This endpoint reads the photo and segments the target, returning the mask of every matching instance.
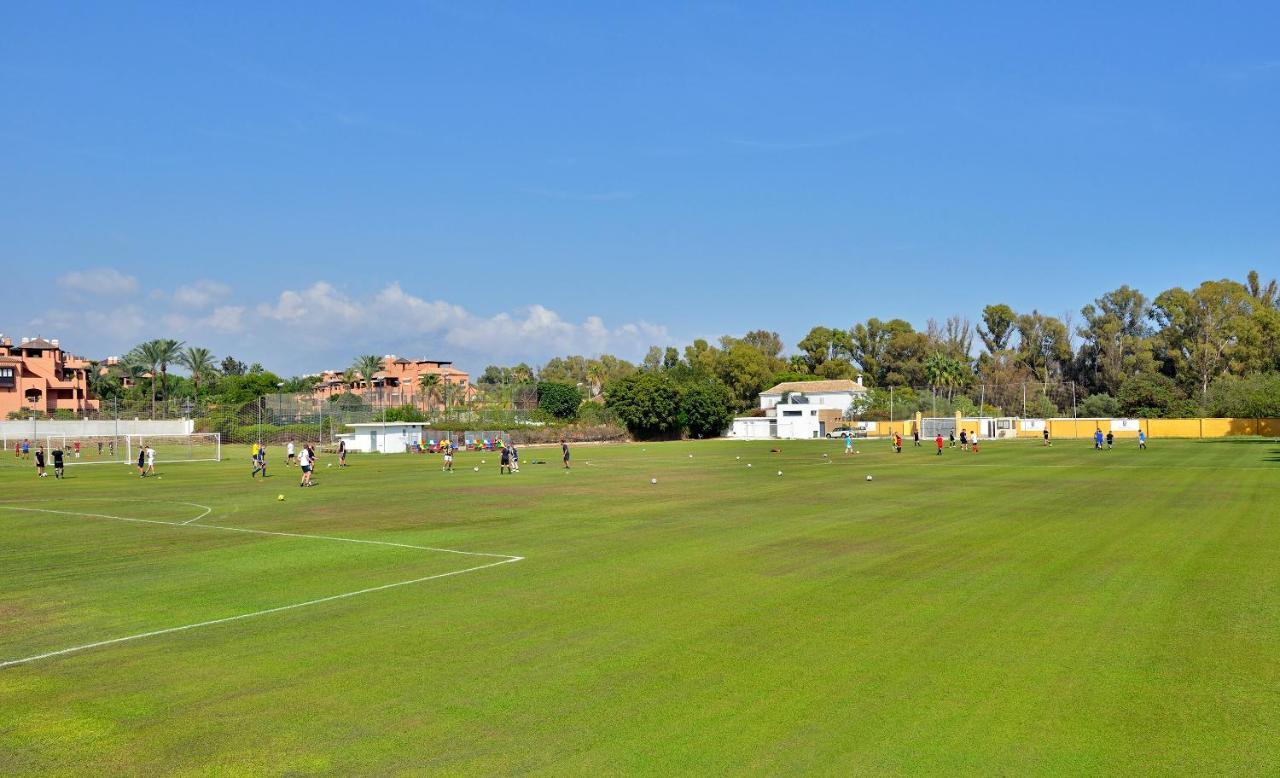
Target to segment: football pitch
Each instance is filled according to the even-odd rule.
[[[1275,774],[1280,753],[1280,441],[1226,438],[1218,441],[1155,441],[1147,452],[1124,440],[1113,452],[1095,452],[1088,441],[986,443],[980,454],[860,441],[850,457],[839,442],[675,442],[575,448],[572,473],[560,469],[558,449],[522,448],[522,473],[500,477],[497,454],[462,453],[452,475],[432,456],[354,456],[346,470],[322,456],[314,488],[303,490],[275,447],[268,480],[251,479],[247,449],[226,448],[223,463],[159,464],[160,478],[140,479],[124,465],[72,466],[63,482],[12,466],[0,470],[0,775],[99,774],[705,773],[932,774]]]

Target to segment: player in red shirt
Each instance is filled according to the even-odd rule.
[[[935,437],[935,442],[937,449],[937,455],[941,456],[943,454],[944,440],[940,433]]]

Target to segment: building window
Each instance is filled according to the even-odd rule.
[[[788,417],[798,417],[803,415],[802,412],[797,410],[795,411],[783,410],[783,416]]]

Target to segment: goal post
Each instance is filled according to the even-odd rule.
[[[156,452],[155,460],[160,463],[221,461],[221,442],[219,433],[191,433],[174,435],[129,434],[101,436],[84,436],[52,435],[42,436],[37,442],[45,447],[46,455],[57,449],[63,451],[65,465],[98,464],[135,464],[141,448],[149,444]]]
[[[221,461],[221,441],[219,433],[190,433],[182,435],[156,435],[134,434],[124,435],[126,456],[123,461],[130,464],[135,464],[141,450],[146,445],[155,450],[155,462],[163,463]]]

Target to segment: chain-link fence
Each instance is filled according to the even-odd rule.
[[[1043,418],[1076,417],[1082,415],[1114,415],[1120,411],[1114,399],[1105,396],[1092,399],[1073,382],[1062,382],[974,383],[961,386],[916,387],[898,386],[869,388],[865,396],[856,402],[848,415],[850,419],[881,420],[899,420],[912,417],[918,412],[927,417],[948,417],[958,413],[966,417],[1000,417]]]

